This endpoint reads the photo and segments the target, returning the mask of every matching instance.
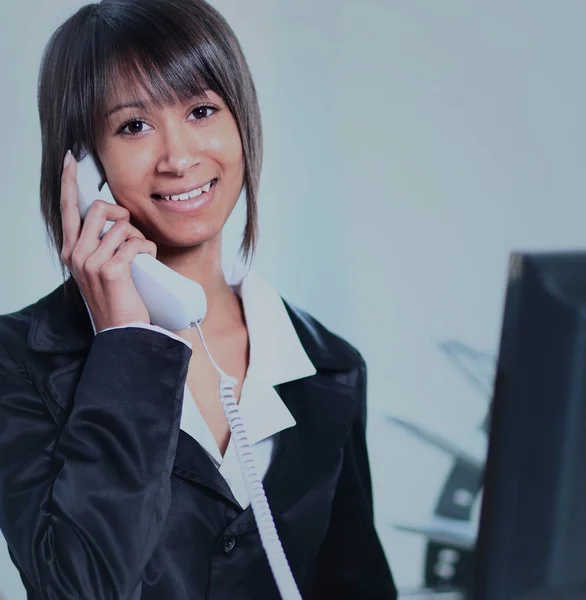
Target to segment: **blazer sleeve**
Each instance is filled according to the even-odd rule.
[[[59,426],[26,370],[26,365],[14,359],[4,347],[0,353],[0,526],[17,567],[41,599],[52,600],[126,600],[140,595],[141,575],[159,539],[170,504],[170,478],[177,442],[184,387],[191,350],[185,344],[156,332],[135,328],[127,328],[100,333],[95,338],[76,389],[71,411],[64,425]]]
[[[349,439],[344,447],[343,462],[333,501],[330,525],[318,556],[310,600],[334,597],[338,600],[396,600],[397,592],[386,558],[374,525],[371,477],[366,442],[366,368],[363,360],[360,367],[357,387],[359,410]]]

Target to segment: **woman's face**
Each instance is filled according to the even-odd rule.
[[[118,203],[128,209],[131,214],[131,220],[147,237],[158,245],[173,248],[185,248],[202,244],[218,235],[235,205],[243,185],[244,170],[242,145],[236,122],[222,99],[215,92],[208,91],[205,96],[174,106],[132,105],[119,87],[116,95],[108,105],[109,117],[97,149],[110,188]]]

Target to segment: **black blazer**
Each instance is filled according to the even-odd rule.
[[[71,282],[17,313],[0,317],[0,527],[31,599],[64,600],[275,600],[280,598],[260,542],[251,507],[243,511],[202,447],[179,427],[186,375],[191,351],[185,344],[157,332],[136,328],[105,331],[95,338],[81,295]],[[277,529],[304,599],[394,600],[397,593],[373,524],[371,484],[365,439],[365,364],[357,351],[303,312],[286,305],[303,346],[317,369],[317,375],[279,386],[278,392],[298,423],[278,436],[274,457],[264,481]],[[64,295],[65,286],[74,292]]]

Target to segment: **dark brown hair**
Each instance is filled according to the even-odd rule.
[[[240,251],[246,260],[251,259],[257,240],[257,198],[262,159],[262,128],[256,91],[247,63],[235,34],[222,16],[204,0],[104,0],[99,3],[84,6],[57,29],[50,39],[43,54],[38,83],[38,102],[42,141],[42,158],[40,187],[41,209],[50,239],[59,255],[63,240],[60,211],[60,193],[62,162],[68,148],[80,160],[85,149],[93,153],[105,122],[107,86],[121,77],[128,82],[136,99],[145,91],[156,106],[184,102],[208,89],[221,97],[234,117],[242,140],[244,161],[244,186],[246,191],[247,215]]]

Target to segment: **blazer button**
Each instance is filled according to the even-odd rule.
[[[228,554],[232,552],[236,545],[236,538],[233,536],[225,536],[223,539],[223,549],[226,554]]]

